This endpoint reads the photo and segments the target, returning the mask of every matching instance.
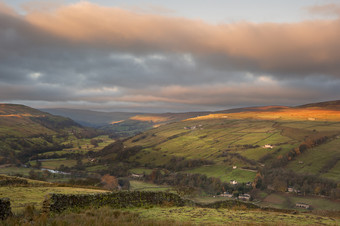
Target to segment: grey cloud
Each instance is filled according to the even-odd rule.
[[[30,104],[56,106],[66,105],[78,107],[87,106],[91,108],[130,110],[170,111],[201,110],[214,110],[237,106],[273,104],[298,104],[310,100],[334,99],[340,96],[339,64],[340,54],[339,47],[325,47],[325,53],[320,55],[320,64],[307,62],[310,58],[302,59],[313,52],[302,52],[294,59],[287,53],[278,54],[271,59],[255,59],[243,54],[239,55],[220,49],[210,42],[212,51],[206,49],[206,43],[202,40],[203,49],[194,49],[191,45],[185,46],[190,40],[185,34],[177,35],[171,43],[171,38],[153,43],[154,38],[147,42],[132,40],[130,46],[99,43],[94,40],[85,42],[58,35],[34,25],[21,16],[0,12],[0,101],[17,101]],[[329,53],[336,58],[326,61]],[[176,43],[180,43],[180,48],[175,48]],[[169,46],[159,47],[168,42]],[[249,47],[255,48],[252,42]],[[196,23],[190,22],[200,28]]]

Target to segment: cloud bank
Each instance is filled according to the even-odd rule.
[[[229,24],[210,24],[203,21],[134,12],[118,8],[99,6],[86,1],[70,5],[28,5],[26,15],[19,14],[3,3],[0,4],[0,101],[20,102],[38,106],[64,106],[113,110],[171,111],[208,110],[224,109],[235,106],[278,104],[294,105],[310,101],[333,99],[340,99],[340,69],[340,18],[311,20],[294,23],[257,23],[244,22]],[[331,13],[339,16],[339,6],[311,6],[308,11],[312,13]]]

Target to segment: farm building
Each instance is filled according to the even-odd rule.
[[[227,192],[225,192],[219,195],[222,197],[225,197],[232,198],[233,196],[234,195]]]
[[[301,203],[296,203],[296,207],[307,209],[310,209],[310,205],[309,204]]]
[[[235,185],[239,184],[238,183],[236,180],[230,180],[230,184]]]
[[[287,190],[288,192],[292,193],[292,192],[296,193],[300,192],[300,191],[292,187],[288,187]]]
[[[243,195],[239,195],[238,198],[239,199],[245,201],[249,201],[251,197],[249,194],[241,194]]]

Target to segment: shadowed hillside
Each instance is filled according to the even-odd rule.
[[[85,128],[68,118],[52,115],[23,105],[5,104],[0,104],[0,164],[24,164],[30,158],[40,153],[51,151],[60,150],[71,145],[64,143],[71,137],[80,138],[97,136],[97,132],[90,128]]]
[[[314,103],[298,106],[297,108],[318,108],[329,109],[333,109],[340,110],[340,100],[336,100],[334,101],[328,101],[324,102]]]

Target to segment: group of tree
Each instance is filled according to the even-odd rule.
[[[177,173],[173,173],[166,170],[155,169],[144,179],[150,182],[157,184],[164,184],[179,188],[191,188],[193,192],[204,192],[208,194],[214,195],[219,194],[224,191],[227,191],[231,193],[235,193],[236,192],[242,194],[250,191],[252,187],[250,187],[245,184],[233,185],[228,184],[230,183],[222,182],[219,178],[209,177],[205,176],[207,175],[199,174]]]
[[[187,159],[183,157],[172,157],[170,161],[163,165],[162,168],[164,168],[173,171],[180,171],[186,169],[197,167],[205,165],[210,165],[214,164],[214,162],[210,160],[202,159]]]
[[[298,174],[293,171],[282,168],[264,168],[261,173],[257,175],[256,182],[256,187],[259,188],[266,189],[270,187],[275,190],[283,192],[287,191],[288,187],[292,187],[295,191],[300,193],[303,195],[311,194],[316,195],[332,196],[336,196],[340,185],[335,182],[335,181],[323,178],[316,175],[306,175]],[[340,199],[340,196],[336,197]]]

